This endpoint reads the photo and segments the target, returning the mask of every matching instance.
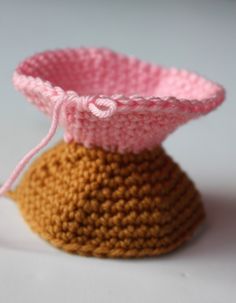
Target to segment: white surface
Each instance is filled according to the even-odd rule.
[[[236,159],[235,124],[236,102],[235,77],[236,29],[236,2],[232,0],[224,1],[130,1],[126,0],[112,1],[36,1],[0,1],[0,89],[1,110],[0,115],[0,180],[4,180],[22,155],[38,142],[47,131],[49,124],[46,118],[26,102],[24,98],[14,91],[11,82],[11,75],[19,61],[37,51],[53,48],[69,46],[106,46],[151,61],[165,65],[182,67],[197,71],[208,77],[224,85],[228,93],[227,102],[215,112],[206,117],[182,127],[166,141],[165,145],[168,151],[192,177],[203,194],[208,216],[207,227],[196,239],[176,252],[164,257],[140,260],[104,260],[67,255],[51,247],[31,232],[23,221],[14,203],[6,199],[1,199],[0,208],[0,302],[8,303],[17,302],[81,302],[138,303],[142,302],[221,303],[236,303]]]

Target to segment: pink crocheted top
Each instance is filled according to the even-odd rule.
[[[98,146],[110,151],[127,152],[132,152],[136,153],[145,149],[151,149],[162,142],[168,134],[175,130],[178,126],[209,112],[218,106],[223,101],[225,93],[222,87],[195,74],[184,70],[170,69],[143,62],[137,59],[118,54],[107,49],[81,48],[42,52],[26,60],[19,66],[14,74],[13,80],[16,87],[21,92],[42,111],[52,117],[51,127],[45,138],[34,148],[26,154],[18,164],[0,190],[0,197],[8,191],[25,166],[37,152],[47,145],[55,133],[59,122],[65,129],[65,138],[67,142],[74,141],[81,143],[87,147]]]
[[[123,152],[138,152],[144,149],[151,149],[162,142],[166,137],[180,125],[209,112],[218,106],[224,100],[224,90],[221,86],[188,71],[162,67],[144,62],[134,58],[122,55],[107,49],[87,48],[45,51],[30,58],[19,65],[14,75],[14,84],[22,93],[42,111],[52,117],[56,104],[63,102],[58,114],[60,123],[65,129],[65,139],[68,143],[73,140],[86,146],[99,146],[107,150]]]

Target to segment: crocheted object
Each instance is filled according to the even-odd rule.
[[[52,244],[69,252],[87,255],[113,257],[138,257],[158,255],[172,251],[189,238],[204,218],[204,212],[200,197],[193,184],[165,152],[161,145],[162,141],[179,126],[216,108],[224,99],[224,90],[221,86],[192,73],[183,70],[169,69],[151,64],[104,49],[90,49],[82,48],[46,52],[33,56],[18,66],[13,78],[14,84],[27,98],[52,119],[51,127],[46,137],[22,159],[7,181],[0,189],[0,196],[6,193],[16,200],[26,220],[33,229]],[[13,183],[33,156],[46,146],[56,132],[58,124],[65,128],[64,142],[60,143],[38,158],[29,169],[15,191],[9,191]]]
[[[170,69],[145,63],[137,59],[127,57],[105,49],[87,49],[81,48],[46,52],[34,56],[25,61],[18,67],[13,79],[15,86],[19,90],[44,113],[51,116],[58,99],[65,99],[60,116],[60,123],[65,129],[65,141],[82,143],[86,147],[98,146],[106,150],[124,152],[139,152],[145,149],[151,150],[159,144],[173,131],[180,125],[209,112],[219,105],[224,100],[224,91],[222,87],[195,74],[182,70]]]
[[[139,257],[159,255],[173,250],[190,238],[198,225],[204,218],[204,212],[200,197],[193,184],[165,152],[162,147],[158,147],[151,151],[145,151],[138,154],[123,154],[107,152],[101,149],[95,148],[88,149],[76,143],[67,144],[62,142],[42,155],[30,168],[12,196],[17,201],[24,217],[32,229],[54,245],[66,251],[83,255],[109,257]]]

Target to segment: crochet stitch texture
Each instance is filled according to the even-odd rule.
[[[6,193],[16,201],[25,219],[33,230],[55,246],[68,252],[89,256],[112,257],[139,257],[159,255],[174,250],[190,238],[205,216],[200,196],[191,180],[167,154],[161,144],[165,138],[179,126],[190,120],[209,113],[223,102],[225,93],[221,86],[185,70],[170,69],[151,64],[104,49],[81,48],[51,51],[34,55],[20,64],[14,73],[13,81],[17,89],[23,93],[29,101],[52,119],[51,127],[46,137],[22,159],[7,181],[0,189],[0,196]],[[8,191],[27,163],[52,139],[59,124],[65,129],[64,140],[41,155],[29,168],[15,190]]]
[[[106,150],[124,152],[139,152],[146,149],[152,150],[180,125],[209,112],[219,105],[224,100],[224,91],[222,87],[193,73],[184,70],[170,69],[151,64],[104,49],[93,49],[81,48],[46,52],[35,55],[22,63],[16,70],[13,80],[16,87],[20,91],[43,112],[52,117],[54,107],[60,98],[65,100],[60,117],[60,122],[65,130],[65,141],[82,143],[86,147],[98,146]]]
[[[76,143],[67,144],[62,142],[42,155],[30,168],[17,188],[11,195],[18,203],[24,217],[32,229],[54,245],[66,251],[82,255],[106,257],[139,257],[160,255],[171,251],[179,246],[192,235],[196,228],[204,218],[204,212],[200,197],[193,184],[160,146],[152,151],[145,151],[138,154],[123,154],[107,152],[97,148],[88,149]]]

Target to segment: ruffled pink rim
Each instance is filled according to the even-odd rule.
[[[83,144],[87,147],[98,146],[110,151],[129,152],[137,153],[145,149],[152,149],[161,142],[180,125],[209,112],[221,104],[224,99],[225,93],[223,87],[188,71],[167,68],[143,62],[137,59],[118,54],[107,49],[85,48],[73,49],[50,51],[37,54],[27,59],[19,65],[14,74],[13,79],[16,88],[21,92],[42,111],[51,116],[52,120],[48,134],[31,150],[23,157],[4,184],[0,189],[0,196],[7,192],[30,160],[43,148],[49,143],[56,131],[59,123],[65,127],[65,133],[64,137],[67,142],[74,141]]]
[[[13,79],[14,84],[17,89],[27,96],[30,101],[36,104],[40,110],[50,115],[57,99],[62,97],[76,103],[78,112],[87,111],[92,111],[96,117],[103,114],[104,119],[111,116],[115,113],[146,111],[161,111],[188,112],[197,116],[208,113],[221,104],[225,96],[225,92],[223,87],[196,74],[185,70],[180,70],[173,68],[166,68],[156,65],[143,62],[135,58],[122,55],[107,49],[87,48],[81,48],[77,49],[70,49],[50,51],[39,53],[27,59],[19,65],[14,74]],[[123,71],[126,71],[125,66],[126,64],[130,75],[138,78],[137,88],[140,82],[141,89],[134,94],[130,94],[126,87],[124,94],[120,89],[110,94],[103,93],[103,88],[92,89],[91,95],[87,89],[83,87],[82,94],[75,88],[74,79],[72,79],[71,86],[67,83],[63,83],[63,79],[59,77],[55,77],[55,73],[70,74],[65,68],[70,69],[80,58],[92,61],[96,60],[97,70],[102,66],[109,61],[114,63],[113,70],[123,63]],[[155,92],[155,95],[149,95],[150,92]],[[132,75],[131,68],[135,69]],[[117,73],[116,77],[120,77]],[[119,75],[123,78],[123,74]]]
[[[23,157],[4,184],[0,189],[0,196],[7,192],[30,160],[43,148],[49,143],[56,131],[60,122],[65,128],[65,140],[81,143],[87,147],[98,146],[110,151],[127,152],[137,153],[145,149],[151,149],[162,142],[165,138],[179,126],[194,118],[207,113],[217,107],[224,99],[225,93],[223,87],[203,78],[198,75],[184,70],[170,69],[143,62],[137,59],[118,54],[107,49],[81,48],[42,52],[29,58],[19,65],[13,76],[13,80],[16,87],[21,92],[42,111],[51,116],[52,120],[48,134],[31,150]]]

